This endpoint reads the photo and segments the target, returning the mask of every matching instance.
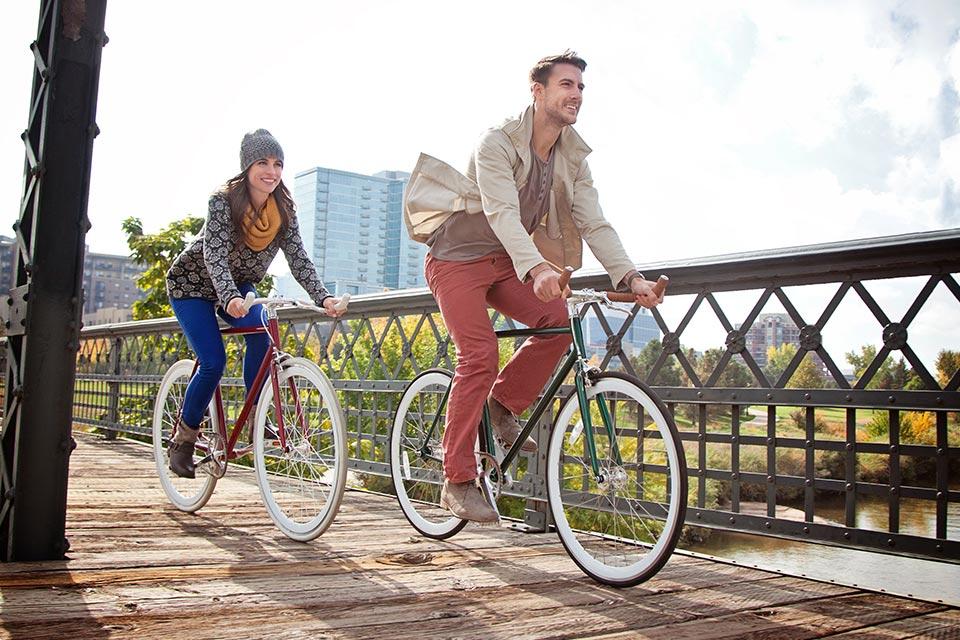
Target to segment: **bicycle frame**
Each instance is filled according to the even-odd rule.
[[[279,328],[276,311],[273,307],[268,307],[264,310],[267,314],[266,326],[237,328],[231,327],[220,330],[222,335],[247,335],[266,332],[270,339],[270,345],[260,365],[250,390],[260,390],[268,375],[273,388],[277,419],[277,429],[281,447],[286,448],[285,430],[280,402],[280,393],[278,372],[282,354],[279,348]],[[257,403],[258,393],[247,393],[239,415],[228,435],[226,416],[224,408],[221,385],[217,384],[214,399],[217,411],[222,420],[220,425],[221,435],[225,441],[225,460],[233,460],[244,454],[236,454],[235,447],[246,423]],[[299,406],[300,400],[298,394],[294,393],[297,411],[297,415],[304,419]],[[200,364],[199,359],[194,365],[191,379],[196,373]],[[197,464],[207,462],[210,456],[209,452]],[[294,380],[288,381],[295,391]]]
[[[589,385],[590,368],[587,363],[581,320],[572,304],[569,315],[570,323],[569,327],[513,329],[494,332],[498,339],[526,336],[557,335],[572,334],[572,347],[550,380],[547,389],[532,410],[524,426],[516,440],[499,463],[497,471],[503,474],[519,456],[521,445],[532,432],[542,415],[546,412],[567,375],[573,369],[576,390],[583,424],[586,444],[592,471],[596,479],[602,480],[586,392]],[[603,423],[613,447],[612,453],[617,464],[622,464],[611,416],[602,396],[598,394],[597,401]],[[493,438],[487,407],[484,405],[481,426],[481,450],[491,454]],[[426,444],[438,427],[439,419],[448,400],[451,387],[447,387],[430,428],[425,435],[421,455],[427,456]]]

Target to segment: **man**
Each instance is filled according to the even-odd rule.
[[[565,326],[569,320],[557,273],[567,266],[580,268],[584,238],[611,278],[612,286],[630,289],[639,304],[651,309],[663,299],[652,291],[653,284],[636,271],[614,230],[603,217],[586,159],[590,149],[571,127],[576,121],[583,99],[585,61],[569,50],[540,60],[529,73],[533,103],[520,116],[486,132],[476,146],[465,177],[440,161],[422,154],[405,191],[405,221],[412,238],[430,245],[425,264],[426,277],[457,350],[458,361],[449,398],[443,442],[445,480],[440,503],[458,517],[479,522],[496,522],[497,514],[479,490],[474,446],[484,403],[488,404],[494,433],[504,446],[513,445],[521,430],[516,417],[534,402],[571,340],[567,334],[529,338],[498,375],[498,345],[487,311],[488,305],[526,325],[539,328]],[[524,451],[535,451],[536,443],[530,437],[521,445]]]

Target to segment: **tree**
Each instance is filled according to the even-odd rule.
[[[167,297],[165,282],[166,273],[173,261],[186,247],[187,238],[196,235],[203,225],[203,218],[189,216],[172,223],[156,234],[144,234],[140,218],[130,217],[123,221],[122,228],[127,236],[127,242],[134,262],[147,268],[137,279],[137,285],[147,296],[133,303],[133,319],[138,320],[172,316],[172,310]]]
[[[646,381],[649,374],[663,350],[660,340],[654,339],[646,344],[641,351],[631,358],[631,363],[640,379]],[[650,383],[655,385],[668,386],[682,386],[681,370],[676,358],[668,355],[654,378]]]
[[[935,363],[937,374],[937,379],[941,387],[945,387],[956,372],[960,367],[960,351],[942,350],[938,354]]]
[[[775,383],[787,368],[797,352],[797,346],[792,343],[783,343],[777,347],[768,347],[767,354],[767,363],[764,368],[764,372],[770,382]]]
[[[134,262],[147,268],[136,280],[139,288],[146,294],[144,298],[133,303],[133,319],[138,320],[173,316],[166,292],[166,273],[175,259],[185,248],[189,239],[193,238],[202,228],[204,220],[198,217],[189,216],[172,223],[155,234],[144,234],[142,223],[139,218],[129,217],[123,221],[122,228],[127,236],[127,242]],[[258,286],[260,292],[270,292],[274,285],[273,277],[268,274]]]
[[[827,384],[827,380],[814,358],[812,353],[807,353],[791,377],[789,382],[786,386],[790,388],[815,389],[824,388]]]
[[[743,387],[749,387],[754,385],[754,379],[749,369],[732,357],[727,363],[714,386],[738,388]],[[726,350],[721,348],[708,349],[697,359],[693,365],[698,376],[704,384],[710,377]]]

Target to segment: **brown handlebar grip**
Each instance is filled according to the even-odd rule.
[[[664,275],[660,275],[657,281],[653,287],[653,291],[658,297],[664,294],[665,290],[669,283],[669,278]]]
[[[635,296],[633,293],[623,292],[607,292],[608,299],[615,302],[635,302]],[[653,287],[653,291],[658,297],[663,294],[669,282],[669,278],[665,275],[661,275]]]
[[[562,292],[568,285],[573,273],[573,268],[568,266],[564,270],[560,275],[559,280],[559,287]]]

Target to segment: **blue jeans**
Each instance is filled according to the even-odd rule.
[[[181,419],[188,427],[197,428],[200,424],[224,372],[226,364],[226,352],[216,317],[218,315],[233,328],[261,326],[261,305],[255,305],[244,318],[233,318],[212,301],[194,298],[170,299],[175,315],[190,346],[196,354],[200,364],[185,393]],[[268,335],[264,333],[244,335],[246,346],[243,367],[243,377],[248,397],[257,373],[270,344]],[[238,287],[242,295],[255,290],[252,284],[242,283]],[[259,388],[254,391],[256,400],[260,392]]]

